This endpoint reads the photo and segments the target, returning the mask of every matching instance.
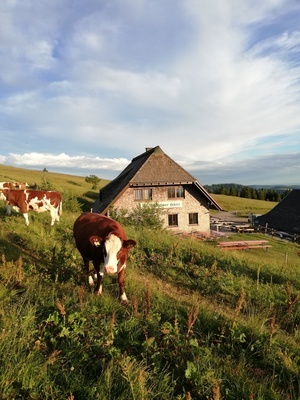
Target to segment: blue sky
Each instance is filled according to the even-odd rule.
[[[1,62],[0,87],[0,175],[1,164],[66,173],[84,176],[94,174],[102,178],[112,179],[120,173],[132,159],[149,147],[158,145],[203,184],[223,183],[258,184],[300,184],[300,0],[84,0],[2,0],[0,4],[0,58]]]

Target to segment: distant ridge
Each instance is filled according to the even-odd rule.
[[[249,187],[255,189],[262,189],[279,191],[283,191],[296,189],[300,189],[300,184],[298,185],[286,185],[282,184],[270,185],[261,185],[257,184],[247,185],[235,183],[215,183],[217,184],[205,185],[204,186],[205,188],[224,187],[230,188],[231,187],[241,188],[245,187]]]
[[[264,189],[282,190],[282,191],[296,189],[300,189],[300,185],[285,185],[281,184],[283,185],[247,185],[255,189],[266,188]]]

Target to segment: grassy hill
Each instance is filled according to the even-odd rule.
[[[116,277],[105,277],[102,297],[95,297],[87,287],[81,259],[74,245],[72,230],[74,221],[83,209],[89,209],[98,194],[82,177],[26,170],[0,166],[0,180],[16,180],[39,184],[45,182],[63,193],[64,209],[60,224],[50,228],[50,215],[31,213],[29,227],[25,226],[24,218],[16,213],[6,218],[4,203],[0,205],[0,399],[66,399],[70,400],[109,399],[173,399],[177,400],[200,399],[298,399],[300,382],[300,308],[299,245],[258,234],[235,234],[232,239],[267,239],[272,246],[267,252],[261,249],[243,251],[223,252],[214,241],[202,241],[171,236],[168,232],[126,227],[128,237],[135,239],[138,244],[130,254],[126,275],[126,290],[130,303],[125,307],[118,302],[118,288]],[[260,213],[273,207],[270,203],[237,198],[213,196],[224,209],[247,215],[248,210]]]
[[[69,198],[70,194],[78,197],[78,200],[89,206],[97,198],[100,188],[108,183],[109,180],[101,179],[99,186],[96,190],[92,190],[92,185],[86,182],[84,177],[80,177],[73,175],[39,171],[0,165],[0,181],[8,181],[27,182],[31,186],[35,185],[41,186],[49,184],[53,186],[57,190],[66,194]]]
[[[11,181],[26,182],[30,185],[38,184],[39,185],[46,181],[53,182],[56,190],[66,193],[70,192],[87,202],[92,202],[98,195],[100,188],[108,183],[109,180],[101,179],[98,190],[91,190],[91,184],[85,182],[85,178],[72,175],[63,174],[18,168],[8,166],[0,165],[0,181]],[[227,211],[235,211],[246,216],[250,212],[260,214],[264,214],[274,207],[277,203],[273,202],[263,201],[216,194],[212,194],[212,197]]]
[[[222,207],[226,211],[235,212],[241,216],[247,216],[249,212],[256,214],[265,214],[277,205],[278,203],[274,202],[259,200],[250,199],[238,197],[222,195],[212,194],[212,196]]]

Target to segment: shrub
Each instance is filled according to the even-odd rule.
[[[44,175],[41,180],[41,184],[37,186],[37,189],[42,190],[55,190],[55,188],[54,186],[48,178]]]
[[[63,195],[63,209],[75,213],[80,213],[82,209],[83,204],[79,202],[77,197],[73,194],[75,193],[68,192],[64,192]]]
[[[131,226],[148,228],[155,229],[162,229],[163,224],[162,217],[163,212],[161,208],[156,204],[151,203],[151,204],[144,203],[141,205],[137,205],[133,210],[121,209],[114,209],[114,208],[110,210],[110,216],[118,221],[122,224]]]

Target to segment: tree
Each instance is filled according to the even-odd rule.
[[[86,177],[85,176],[85,181],[92,184],[92,189],[96,189],[98,184],[100,183],[101,179],[99,178],[95,175],[90,175]]]
[[[262,188],[259,190],[259,192],[258,199],[261,200],[266,200],[266,189]]]

